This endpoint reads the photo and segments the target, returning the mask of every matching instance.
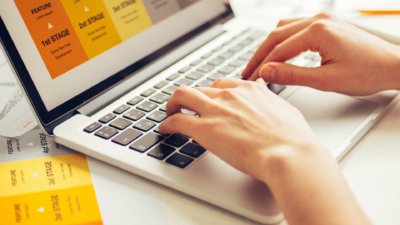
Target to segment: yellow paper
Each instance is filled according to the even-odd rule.
[[[102,224],[101,216],[93,186],[87,161],[85,156],[81,154],[70,155],[29,160],[20,161],[0,164],[0,200],[1,224],[28,224],[37,225],[48,224],[91,225],[98,225]]]

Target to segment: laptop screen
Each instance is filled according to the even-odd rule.
[[[153,53],[196,28],[226,11],[224,4],[219,0],[29,0],[1,0],[0,5],[0,15],[40,97],[47,111],[49,112],[82,93]]]

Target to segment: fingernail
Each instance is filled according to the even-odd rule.
[[[267,65],[263,67],[260,71],[260,77],[267,81],[272,81],[276,79],[276,71],[274,67],[272,66]]]

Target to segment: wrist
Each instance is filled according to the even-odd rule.
[[[390,75],[388,80],[386,77],[384,84],[383,90],[400,90],[400,46],[394,45],[393,44],[394,47],[391,55],[392,59],[392,60],[389,59],[388,61],[391,65],[388,66],[389,70],[388,72]]]
[[[312,143],[301,145],[281,145],[267,151],[267,153],[264,157],[263,171],[265,171],[263,178],[263,181],[272,189],[287,185],[287,181],[291,179],[291,177],[295,177],[304,173],[309,173],[321,166],[323,166],[327,164],[336,165],[336,162],[326,148],[318,142],[314,143]]]

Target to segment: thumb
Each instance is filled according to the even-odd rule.
[[[324,86],[329,83],[330,77],[327,72],[327,68],[322,67],[312,68],[299,67],[297,66],[285,63],[268,63],[263,66],[260,70],[260,77],[267,82],[277,84],[292,85],[296,85],[307,86],[320,89],[324,89]]]

